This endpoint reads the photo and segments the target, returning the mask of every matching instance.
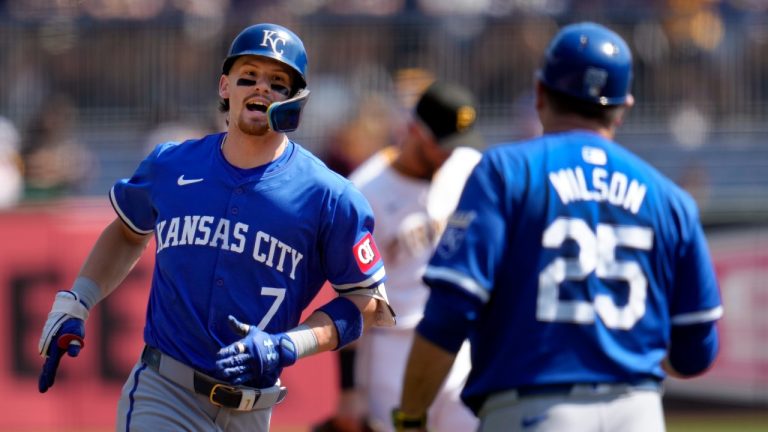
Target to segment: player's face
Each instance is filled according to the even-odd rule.
[[[431,178],[447,159],[450,155],[451,151],[447,150],[439,145],[430,131],[422,124],[414,122],[414,127],[413,131],[418,138],[420,145],[417,146],[417,156],[419,159],[426,178]]]
[[[268,107],[273,102],[286,100],[290,96],[292,83],[292,77],[289,68],[281,63],[268,58],[257,56],[242,56],[235,61],[228,76],[221,76],[219,93],[222,98],[229,99],[230,109],[229,113],[230,127],[235,127],[249,135],[264,135],[269,131],[266,113]]]

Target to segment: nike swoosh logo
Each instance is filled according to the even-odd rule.
[[[179,186],[183,186],[195,183],[201,182],[205,179],[201,178],[193,179],[185,179],[183,174],[178,178],[177,183]]]

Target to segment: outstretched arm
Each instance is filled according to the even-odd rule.
[[[90,279],[99,287],[102,298],[112,292],[123,280],[138,261],[152,237],[151,235],[142,235],[134,232],[117,217],[112,223],[106,227],[95,244],[80,271],[79,276]]]
[[[89,310],[104,297],[115,289],[137,262],[152,236],[133,233],[117,218],[105,228],[91,251],[71,289],[67,291],[58,291],[39,340],[39,352],[45,359],[39,381],[39,392],[44,393],[53,385],[58,367],[65,352],[72,357],[76,357],[84,346],[84,323],[88,316]]]
[[[451,368],[462,345],[467,338],[482,303],[447,283],[435,280],[426,280],[431,289],[422,320],[418,324],[405,370],[402,393],[399,408],[393,411],[393,423],[397,432],[412,430],[425,430],[427,412]]]
[[[401,415],[405,422],[405,426],[397,428],[398,432],[408,430],[423,430],[423,427],[412,428],[407,426],[410,419],[426,419],[426,415],[454,362],[457,354],[447,351],[423,337],[417,331],[415,335],[407,363],[403,384],[403,389],[399,411],[394,420],[397,425],[397,415]]]

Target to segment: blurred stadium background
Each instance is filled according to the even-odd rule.
[[[0,238],[6,239],[0,247],[0,302],[8,312],[0,328],[21,354],[6,349],[0,357],[0,383],[15,389],[0,398],[16,398],[16,405],[0,402],[0,430],[75,430],[109,428],[116,394],[138,351],[145,295],[136,296],[130,322],[103,319],[89,325],[98,336],[117,329],[131,337],[124,363],[114,366],[94,336],[97,370],[65,369],[60,397],[72,388],[69,400],[36,394],[36,339],[50,303],[50,293],[71,281],[95,234],[111,214],[105,196],[115,179],[130,175],[138,162],[156,144],[222,130],[224,122],[217,110],[217,86],[221,62],[235,33],[253,22],[275,22],[289,27],[301,36],[308,50],[310,99],[299,130],[291,135],[344,175],[371,152],[397,141],[398,129],[416,93],[432,78],[454,79],[473,89],[479,101],[478,126],[490,144],[526,137],[538,132],[531,92],[534,72],[548,40],[562,24],[589,19],[611,26],[626,38],[634,51],[636,108],[631,111],[617,140],[652,163],[693,194],[699,204],[717,264],[726,307],[722,356],[710,375],[698,381],[669,383],[666,397],[671,430],[768,430],[768,177],[768,0],[0,0]],[[297,404],[277,408],[276,429],[299,430],[333,407],[333,362],[321,356],[320,364],[331,374],[313,392],[324,400],[312,418],[290,411],[307,409]],[[96,398],[107,401],[108,414],[84,419],[94,409],[83,402],[71,411],[72,400]],[[146,281],[151,267],[139,267],[135,280]],[[88,395],[75,379],[89,376]],[[11,407],[37,406],[35,411]]]

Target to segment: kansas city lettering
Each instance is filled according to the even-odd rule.
[[[253,257],[256,261],[277,269],[277,270],[284,273],[284,265],[286,256],[291,256],[291,270],[290,275],[291,279],[295,279],[295,271],[298,264],[304,255],[292,248],[276,238],[269,235],[260,230],[256,236],[256,240],[253,252]],[[276,258],[276,252],[279,248],[278,256]]]
[[[626,174],[618,171],[610,173],[605,169],[597,167],[592,170],[591,180],[588,185],[584,171],[581,167],[562,169],[558,171],[549,173],[549,180],[557,192],[562,203],[566,205],[575,201],[589,201],[606,202],[637,214],[646,196],[647,186],[634,179],[630,180]]]
[[[238,253],[244,253],[248,241],[247,234],[250,226],[241,222],[233,222],[224,218],[217,219],[211,216],[192,215],[159,221],[155,228],[156,237],[158,246],[157,253],[167,248],[188,245],[207,246]],[[294,279],[298,265],[303,258],[303,254],[277,238],[259,230],[253,238],[252,256],[255,261],[274,269],[282,273],[288,272],[289,278]]]

